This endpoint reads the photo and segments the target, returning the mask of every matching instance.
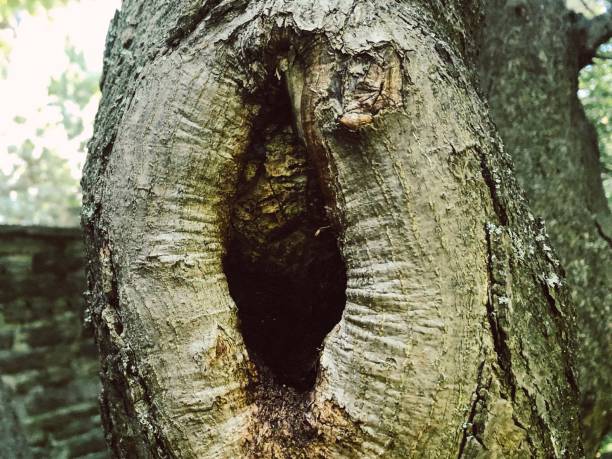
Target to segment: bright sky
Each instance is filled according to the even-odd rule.
[[[47,129],[41,142],[34,142],[39,154],[43,146],[55,150],[69,161],[75,178],[79,177],[85,153],[79,151],[79,144],[90,137],[98,100],[98,96],[86,107],[82,115],[86,130],[75,139],[69,140],[61,123],[61,115],[58,107],[48,106],[52,99],[48,94],[48,87],[52,77],[58,78],[69,64],[65,51],[66,39],[84,54],[88,69],[97,72],[101,71],[105,37],[111,19],[116,9],[120,7],[120,0],[81,0],[32,16],[26,13],[20,14],[15,27],[15,33],[3,37],[12,44],[7,79],[0,79],[0,170],[11,171],[13,158],[5,152],[10,145],[21,145],[25,139],[36,139],[36,129],[49,125],[54,126]],[[25,118],[26,122],[20,125],[12,120],[17,116]],[[78,106],[69,109],[80,111]]]

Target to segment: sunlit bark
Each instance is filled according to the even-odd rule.
[[[612,301],[612,280],[611,219],[601,180],[598,144],[594,128],[587,119],[577,96],[579,69],[595,52],[592,44],[605,37],[605,15],[588,23],[566,8],[562,0],[516,2],[492,1],[488,3],[480,66],[483,90],[490,103],[492,115],[507,150],[513,157],[517,177],[525,191],[535,214],[545,219],[553,248],[560,256],[576,307],[578,343],[577,354],[578,383],[581,393],[581,407],[587,451],[592,455],[599,443],[612,426],[612,411],[610,318]]]
[[[472,50],[464,46],[480,16],[477,3],[313,1],[287,2],[147,2],[127,0],[109,31],[102,103],[84,177],[84,220],[89,248],[90,307],[102,356],[104,388],[101,405],[111,447],[117,457],[472,457],[579,456],[581,451],[572,362],[572,308],[545,233],[528,211],[473,84]],[[256,314],[238,316],[266,288],[267,262],[258,287],[238,280],[230,259],[259,260],[263,253],[271,264],[293,268],[277,247],[296,248],[319,255],[338,251],[345,274],[332,282],[347,282],[343,314],[320,347],[315,380],[305,387],[285,381],[259,348],[246,345],[241,333]],[[296,224],[304,237],[294,245],[288,244],[284,210],[293,201],[310,213]],[[258,239],[249,235],[271,215],[279,217],[271,228],[286,230],[277,246],[251,244]],[[251,228],[243,189],[255,176]],[[308,245],[323,231],[332,235],[335,247]],[[276,203],[257,186],[285,186]],[[265,109],[289,100],[284,121]],[[300,169],[305,182],[316,184],[318,192],[310,195],[294,176]],[[322,315],[312,314],[300,327],[310,327]],[[321,201],[325,220],[315,217],[317,199]],[[324,223],[312,233],[309,220]],[[308,166],[299,166],[302,148]],[[251,175],[249,167],[268,171]]]

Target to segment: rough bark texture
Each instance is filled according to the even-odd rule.
[[[610,331],[612,263],[610,214],[601,182],[598,145],[594,128],[586,118],[577,96],[579,69],[593,57],[597,44],[609,37],[611,24],[609,13],[589,22],[566,9],[562,0],[512,1],[500,0],[489,2],[480,64],[483,89],[490,103],[491,111],[507,150],[514,159],[518,180],[525,189],[533,212],[545,219],[553,247],[561,258],[577,309],[579,386],[582,392],[582,409],[587,449],[591,454],[611,426],[612,369]]]
[[[83,182],[85,193],[83,219],[88,239],[91,313],[97,326],[105,389],[102,395],[103,415],[113,453],[118,457],[580,457],[581,447],[573,370],[573,313],[560,272],[543,229],[528,211],[473,85],[469,45],[481,14],[478,2],[284,1],[125,1],[108,34],[103,96]],[[327,222],[347,276],[343,316],[321,345],[316,380],[311,388],[287,387],[254,347],[246,348],[231,291],[239,287],[232,269],[223,270],[229,252],[236,247],[245,264],[261,258],[252,229],[262,228],[263,256],[278,253],[281,266],[286,266],[280,247],[297,247],[306,254],[313,236],[309,222]],[[271,238],[275,228],[284,228],[286,201],[323,202],[324,219],[314,210],[300,223],[306,234],[296,246]],[[265,110],[282,94],[291,101],[284,121]],[[319,191],[313,195],[290,175],[302,168],[304,181],[316,181]],[[261,293],[256,289],[233,294],[242,314],[244,304]],[[283,192],[274,201],[263,188],[282,184]],[[256,217],[252,223],[240,216],[246,201]],[[267,170],[249,187],[250,168]],[[284,173],[273,175],[279,154],[285,156]],[[264,156],[263,166],[249,166],[255,152]],[[308,165],[299,166],[299,149],[304,149]]]

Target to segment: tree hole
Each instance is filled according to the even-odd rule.
[[[337,237],[326,215],[323,199],[313,166],[308,161],[305,148],[296,134],[291,122],[292,114],[287,92],[279,90],[269,91],[244,160],[236,195],[232,204],[228,243],[224,266],[231,296],[237,304],[241,330],[252,361],[258,366],[261,374],[270,375],[276,383],[288,385],[300,391],[311,390],[315,382],[323,339],[339,321],[345,305],[346,271],[338,246]]]

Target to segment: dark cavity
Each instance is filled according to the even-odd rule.
[[[250,146],[245,156],[235,198],[231,208],[230,231],[224,267],[231,295],[238,307],[241,331],[251,358],[264,377],[304,392],[314,387],[316,379],[320,354],[324,338],[339,321],[346,302],[346,269],[338,247],[337,236],[327,216],[316,172],[308,160],[306,150],[292,125],[292,111],[286,90],[270,90],[262,104],[262,112],[256,123]]]

